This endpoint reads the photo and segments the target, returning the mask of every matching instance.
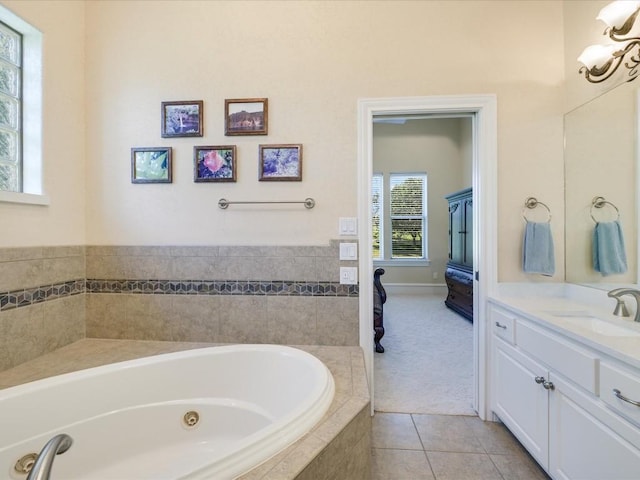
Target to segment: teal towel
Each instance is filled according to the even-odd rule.
[[[527,221],[525,229],[523,247],[523,269],[525,273],[532,273],[541,274],[547,276],[552,276],[555,271],[555,265],[554,246],[549,222],[531,222]]]
[[[627,270],[627,263],[626,254],[622,229],[618,220],[611,222],[597,222],[594,229],[592,254],[593,256],[593,267],[595,271],[599,272],[604,276],[625,273]]]

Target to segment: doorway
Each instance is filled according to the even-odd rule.
[[[372,398],[371,405],[372,414],[375,404],[375,384],[373,360],[373,330],[372,326],[373,310],[372,301],[373,289],[372,280],[373,276],[371,218],[372,138],[374,116],[395,115],[465,114],[473,116],[473,156],[474,224],[479,227],[474,230],[473,246],[477,254],[475,258],[473,348],[474,378],[474,408],[482,420],[489,416],[487,396],[487,331],[485,319],[485,300],[497,279],[496,242],[496,199],[497,101],[495,95],[476,95],[470,96],[403,97],[398,98],[364,99],[358,101],[358,201],[360,294],[359,301],[360,321],[360,344],[363,349]]]
[[[373,239],[373,260],[375,269],[382,268],[383,274],[381,278],[387,293],[387,301],[383,308],[386,332],[382,342],[387,347],[384,354],[374,354],[375,398],[376,412],[426,414],[473,415],[473,323],[445,305],[445,300],[450,301],[444,279],[450,257],[450,210],[448,197],[472,186],[473,116],[468,114],[433,114],[429,115],[375,116],[373,120],[373,183],[372,214],[374,218]]]

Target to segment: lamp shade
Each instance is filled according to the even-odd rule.
[[[603,21],[608,26],[612,28],[621,28],[630,16],[640,8],[640,1],[632,0],[618,0],[609,4],[602,9],[600,11],[596,19]]]
[[[610,44],[606,45],[593,45],[586,47],[577,60],[586,67],[590,69],[596,66],[602,66],[610,60],[613,54],[619,47],[614,44]]]

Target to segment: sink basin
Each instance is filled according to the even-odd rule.
[[[639,331],[614,324],[600,319],[596,317],[586,315],[584,316],[555,314],[555,316],[562,319],[565,322],[577,327],[589,330],[600,335],[626,337],[640,337],[640,331]]]

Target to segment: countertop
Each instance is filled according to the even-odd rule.
[[[598,351],[605,355],[627,363],[636,368],[640,368],[640,323],[633,322],[633,312],[631,317],[619,317],[612,314],[615,304],[615,300],[609,298],[609,304],[606,308],[598,301],[588,301],[574,296],[554,295],[548,295],[535,292],[528,294],[522,290],[517,292],[501,292],[493,295],[488,299],[492,303],[514,310],[522,316]],[[591,316],[629,330],[629,335],[619,334],[614,335],[599,333],[585,326]],[[584,321],[584,327],[579,324]],[[600,294],[593,292],[594,296]]]

